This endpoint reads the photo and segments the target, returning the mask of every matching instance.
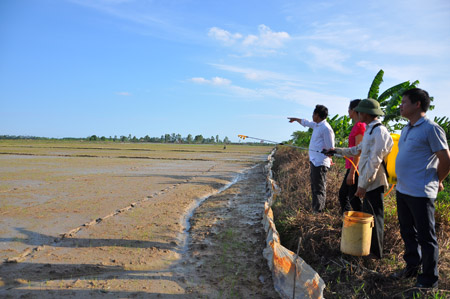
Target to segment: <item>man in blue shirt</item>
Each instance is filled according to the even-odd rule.
[[[325,209],[326,195],[326,174],[331,165],[331,159],[320,152],[324,149],[329,149],[334,148],[334,140],[335,136],[333,131],[326,119],[328,115],[328,109],[322,105],[316,105],[313,115],[313,121],[290,117],[288,118],[290,123],[296,121],[302,125],[313,129],[313,131],[309,147],[310,169],[310,173],[312,196],[312,207],[314,212],[321,212]]]
[[[438,192],[443,189],[443,181],[450,172],[450,157],[445,132],[441,127],[425,116],[430,104],[430,99],[427,91],[417,88],[403,92],[400,108],[401,115],[409,120],[408,124],[403,128],[398,146],[399,150],[396,160],[397,190],[397,209],[401,235],[405,245],[405,252],[403,257],[406,263],[406,268],[392,275],[393,279],[417,277],[416,288],[437,288],[438,282],[438,244],[435,230],[434,203]],[[422,273],[417,275],[421,265]]]

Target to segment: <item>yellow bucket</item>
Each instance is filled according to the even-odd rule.
[[[344,253],[355,256],[364,256],[369,255],[370,251],[372,233],[372,229],[374,226],[374,217],[370,214],[361,212],[353,211],[348,211],[344,213],[340,250]]]

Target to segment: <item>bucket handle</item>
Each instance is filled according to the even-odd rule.
[[[372,220],[370,224],[370,228],[374,228],[374,220]]]

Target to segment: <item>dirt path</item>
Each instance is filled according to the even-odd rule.
[[[265,187],[265,179],[261,164],[242,172],[230,183],[230,171],[222,167],[215,175],[212,167],[205,171],[209,175],[199,175],[169,186],[162,190],[105,217],[96,219],[90,225],[79,227],[61,237],[43,233],[23,230],[32,240],[40,240],[36,244],[42,244],[24,252],[23,257],[16,257],[19,263],[4,263],[0,265],[0,298],[43,298],[67,296],[73,298],[97,297],[101,298],[200,297],[219,298],[237,297],[250,298],[276,298],[267,263],[262,256],[265,236],[261,224]],[[192,216],[188,213],[199,204],[199,195],[202,202]],[[188,225],[189,236],[182,231]],[[190,221],[186,223],[186,218],[191,216]]]
[[[265,179],[261,164],[240,176],[237,182],[224,191],[209,198],[197,209],[191,220],[189,250],[182,263],[177,266],[178,271],[186,273],[186,291],[195,298],[203,297],[220,298],[279,298],[274,290],[270,271],[262,254],[264,247],[265,234],[261,223],[264,206],[265,192]]]

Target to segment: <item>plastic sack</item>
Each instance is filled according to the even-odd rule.
[[[276,229],[273,217],[273,212],[271,208],[272,203],[276,198],[276,194],[280,191],[273,178],[271,168],[273,161],[274,150],[269,157],[267,181],[268,196],[265,203],[264,210],[264,216],[262,221],[264,229],[266,233],[266,247],[263,252],[265,258],[272,273],[275,290],[279,293],[282,298],[323,298],[323,291],[325,287],[325,283],[315,270],[309,266],[301,257],[296,256],[296,254],[281,245],[279,235]]]

